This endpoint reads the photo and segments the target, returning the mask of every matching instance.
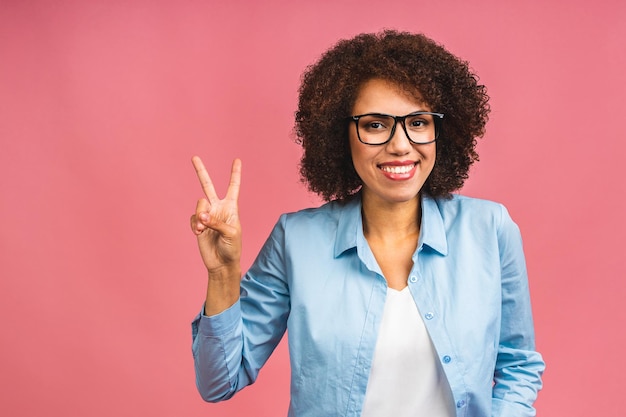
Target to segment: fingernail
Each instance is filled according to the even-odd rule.
[[[201,213],[199,216],[202,221],[204,221],[208,220],[208,217],[206,213]]]

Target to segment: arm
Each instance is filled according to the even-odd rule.
[[[281,224],[275,228],[251,269],[240,282],[241,229],[239,221],[237,204],[241,173],[241,162],[235,159],[231,173],[231,178],[226,197],[221,200],[217,197],[211,180],[202,162],[197,156],[192,161],[206,197],[199,200],[194,214],[191,218],[191,228],[197,237],[201,255],[208,272],[207,296],[203,310],[192,323],[193,351],[197,388],[205,401],[218,401],[228,399],[239,390],[255,381],[259,371],[282,337],[285,330],[289,306],[282,256],[284,230]]]
[[[196,384],[203,398],[208,401],[227,398],[233,394],[222,382],[229,381],[228,364],[221,359],[227,356],[228,352],[241,352],[240,343],[241,321],[240,317],[239,300],[241,241],[241,230],[238,212],[238,198],[241,175],[241,163],[238,159],[233,162],[231,178],[226,197],[222,199],[218,198],[211,179],[201,159],[196,156],[191,159],[205,196],[198,200],[195,211],[190,220],[192,230],[196,236],[201,256],[208,273],[206,297],[202,311],[192,323],[193,351],[196,373]]]
[[[502,316],[499,346],[494,377],[494,383],[492,399],[492,417],[528,417],[536,415],[533,404],[542,385],[541,378],[545,365],[540,354],[535,351],[534,331],[526,268],[521,237],[518,227],[511,219],[506,209],[502,206],[502,215],[498,236],[501,264],[502,302]]]
[[[281,339],[285,331],[290,308],[288,285],[285,279],[284,244],[284,224],[285,216],[283,216],[264,245],[252,266],[241,281],[241,297],[234,305],[221,313],[210,317],[198,315],[192,324],[193,336],[193,351],[197,388],[206,401],[214,402],[228,399],[241,389],[255,381],[261,368],[265,363]]]

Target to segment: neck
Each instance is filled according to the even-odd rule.
[[[409,201],[396,203],[382,202],[365,194],[362,197],[363,222],[364,236],[369,239],[372,238],[383,241],[388,240],[395,240],[418,236],[420,231],[421,215],[421,200],[419,195]]]

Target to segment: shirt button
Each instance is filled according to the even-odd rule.
[[[430,320],[434,318],[434,314],[432,312],[428,312],[427,314],[426,312],[425,318],[428,320]]]
[[[413,283],[417,282],[417,277],[415,276],[410,276],[409,280],[412,284]]]
[[[450,356],[446,355],[447,356],[443,356],[442,361],[443,359],[443,362],[447,364],[448,363],[450,363],[452,359],[451,358]]]
[[[465,406],[466,403],[465,400],[461,400],[459,401],[458,401],[456,405],[458,407],[456,408],[461,408]]]

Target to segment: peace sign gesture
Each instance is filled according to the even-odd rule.
[[[238,211],[238,200],[241,177],[241,162],[238,158],[233,161],[229,186],[225,198],[221,199],[217,196],[213,183],[202,161],[198,156],[193,156],[192,162],[204,193],[205,197],[198,200],[195,213],[191,217],[190,221],[192,230],[197,237],[200,252],[204,263],[209,273],[210,281],[213,277],[234,279],[232,271],[240,271],[241,243],[241,229]],[[240,272],[237,272],[237,289],[239,284]]]

